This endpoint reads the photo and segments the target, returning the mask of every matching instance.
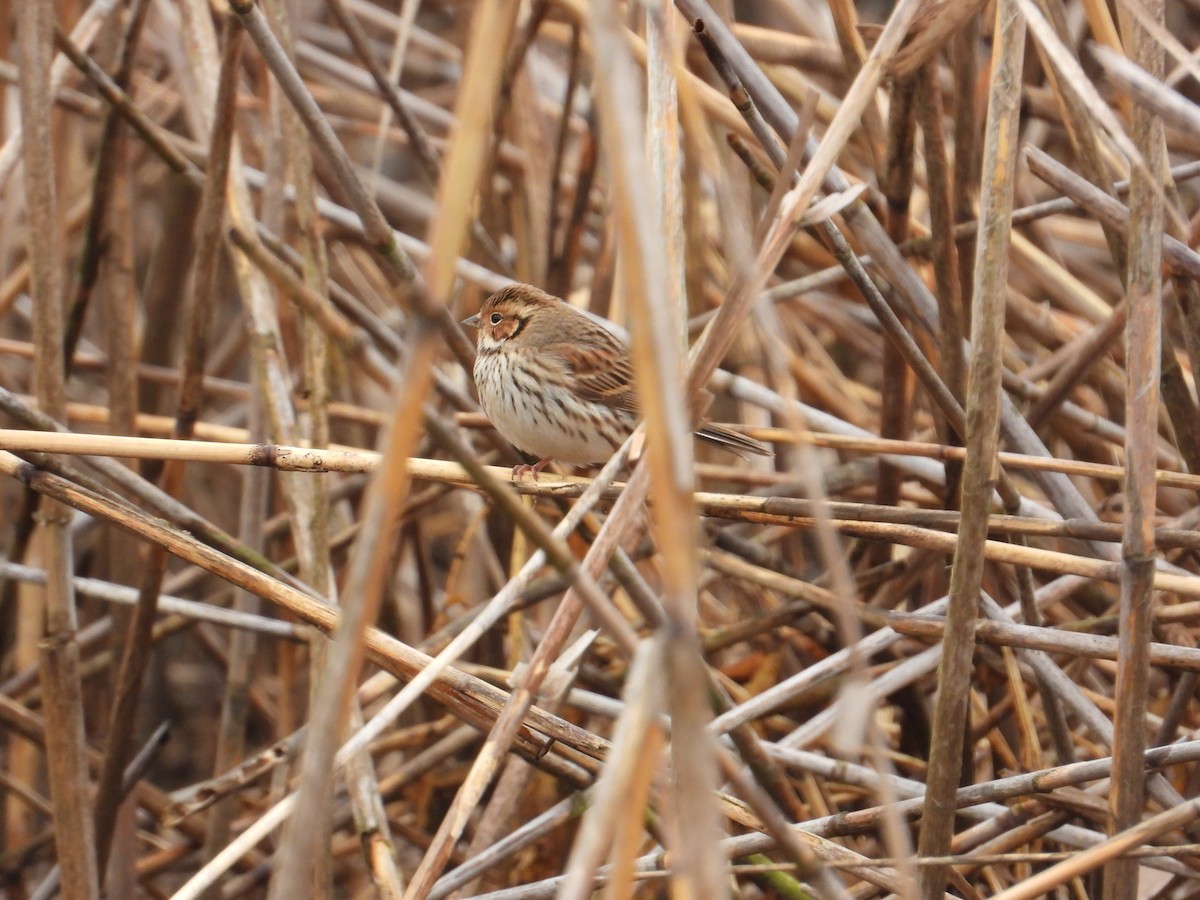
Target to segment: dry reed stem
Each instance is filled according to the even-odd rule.
[[[915,880],[950,866],[949,892],[966,898],[1034,890],[1102,896],[1193,891],[1196,848],[1174,823],[1149,846],[1148,816],[1194,817],[1200,589],[1197,288],[1193,50],[1200,34],[1189,4],[1119,3],[1120,20],[1095,0],[1019,0],[1033,32],[1023,46],[980,20],[995,5],[911,0],[881,29],[861,3],[753,7],[757,24],[723,19],[703,0],[636,6],[557,0],[529,7],[342,0],[333,7],[241,2],[223,17],[202,1],[97,3],[58,6],[57,58],[27,79],[22,27],[0,29],[0,92],[39,93],[38,107],[0,138],[0,612],[0,879],[25,894],[53,892],[81,818],[43,785],[71,758],[77,799],[99,794],[102,830],[120,798],[104,885],[112,895],[333,894],[532,896],[661,894],[670,880],[697,895],[913,896]],[[461,315],[515,273],[631,328],[651,450],[629,468],[622,451],[601,474],[510,480],[513,454],[473,405]],[[928,750],[951,734],[929,716],[945,634],[947,573],[956,553],[978,567],[980,612],[964,641],[963,779],[949,785],[956,826],[949,856],[908,851],[949,771]],[[960,509],[964,390],[969,305],[985,281],[1005,328],[986,351],[1003,387],[988,390],[1001,426],[996,485]],[[1013,211],[976,217],[987,92],[1023,106]],[[43,582],[69,583],[80,623],[62,678],[38,683],[39,616],[17,614]],[[690,457],[688,394],[716,393],[709,413],[777,446],[773,464]],[[125,640],[142,550],[165,560],[160,608]],[[71,530],[58,566],[35,556],[33,507],[43,495]],[[226,69],[228,142],[214,121],[221,70],[245,21],[257,43]],[[1136,632],[1119,608],[1130,534],[1143,602]],[[185,364],[182,295],[211,296],[192,356]],[[1026,53],[1021,84],[995,81],[989,49]],[[73,304],[65,327],[44,328],[48,280]],[[58,682],[87,725],[66,752]],[[124,653],[146,660],[144,687],[115,690]],[[1134,827],[1103,849],[1107,795]],[[1006,276],[985,259],[992,230],[1008,233]],[[193,440],[170,441],[184,381]],[[1136,311],[1125,295],[1161,297],[1161,328]],[[31,253],[29,239],[51,224],[62,242],[50,255]],[[685,383],[675,355],[683,334],[700,337]],[[1161,399],[1156,411],[1125,387],[1148,375]],[[152,486],[164,466],[182,476],[177,499]],[[67,357],[71,375],[49,408],[43,395]],[[142,739],[167,718],[179,737],[162,747]],[[472,22],[495,13],[482,50],[469,39]],[[220,191],[221,146],[229,146],[229,191]],[[136,768],[117,765],[134,745],[147,748]],[[357,615],[336,648],[324,637]],[[308,806],[278,837],[300,794]],[[1144,61],[1167,51],[1171,73]]]
[[[149,517],[126,511],[113,518],[113,523],[198,565],[231,582],[284,606],[294,615],[329,633],[338,625],[339,617],[333,608],[200,544],[185,534],[173,532]],[[106,506],[96,498],[53,477],[34,472],[22,464],[9,465],[11,459],[0,455],[0,468],[7,474],[25,481],[34,489],[58,500],[94,514],[102,514]],[[428,657],[375,630],[367,635],[366,650],[377,662],[387,659],[383,666],[403,677],[410,677],[426,667]],[[491,698],[486,704],[494,708],[501,693],[484,687],[481,682],[472,682],[483,691],[480,696]],[[483,715],[468,713],[467,719],[478,722],[490,719],[485,707],[480,710]],[[588,738],[579,741],[578,737],[570,743],[577,746],[596,745]],[[449,684],[456,681],[452,676],[441,676],[435,684]],[[464,713],[472,704],[458,707]]]
[[[1049,888],[1065,883],[1069,879],[1120,856],[1125,851],[1148,841],[1162,832],[1188,825],[1200,810],[1200,799],[1195,799],[1167,810],[1115,835],[1103,844],[1044,871],[1020,884],[996,895],[997,900],[1024,900],[1041,895]],[[1129,859],[1129,864],[1135,864],[1135,860]]]
[[[611,62],[598,70],[595,87],[602,149],[610,161],[618,257],[618,282],[629,312],[632,333],[631,358],[638,374],[638,403],[646,416],[647,455],[639,467],[647,470],[653,507],[650,530],[661,552],[662,638],[652,644],[647,664],[665,675],[665,706],[672,719],[671,763],[674,771],[664,810],[664,832],[678,863],[672,890],[700,898],[723,896],[713,849],[721,831],[712,795],[718,784],[715,751],[705,726],[710,717],[705,670],[698,654],[696,520],[694,515],[690,407],[679,338],[687,311],[682,290],[683,264],[677,166],[669,162],[680,151],[671,66],[671,35],[665,32],[665,10],[647,6],[649,102],[643,115],[639,79],[624,41],[616,3],[592,3],[588,24],[597,59]],[[616,833],[600,831],[599,849],[612,844],[617,859],[631,855],[630,842],[639,838],[631,809]],[[583,897],[589,893],[593,865],[571,866],[565,897]],[[636,744],[619,747],[613,765],[622,766]],[[622,795],[617,785],[602,784],[598,792]]]
[[[82,752],[84,741],[84,700],[81,689],[76,610],[71,581],[73,549],[67,508],[45,497],[38,506],[38,525],[32,541],[33,558],[39,558],[47,573],[47,585],[23,602],[20,615],[42,623],[43,636],[37,646],[42,690],[47,711],[46,756],[56,829],[55,840],[64,891],[70,896],[84,898],[99,896],[98,871],[87,771]],[[33,381],[39,405],[51,416],[63,416],[66,400],[61,260],[64,243],[56,217],[58,189],[56,183],[51,116],[51,56],[54,8],[41,3],[22,8],[19,20],[19,55],[22,74],[19,95],[24,138],[23,154],[25,200],[28,212],[27,251],[30,260],[34,342],[37,348]]]
[[[0,429],[0,450],[100,453],[149,459],[187,460],[261,466],[296,472],[374,472],[379,466],[378,454],[351,450],[316,450],[307,448],[77,435],[57,435]],[[944,549],[956,547],[961,518],[954,512],[835,502],[825,506],[834,527],[850,533],[875,535],[902,543]],[[784,497],[755,497],[699,491],[694,495],[698,510],[706,516],[808,528],[821,516],[821,504]],[[985,522],[993,534],[1115,542],[1120,541],[1120,526],[1090,521],[1059,521],[993,514]],[[1084,571],[1106,579],[1115,578],[1110,567],[1076,554],[989,544],[984,549],[995,559],[1028,560],[1044,570],[1063,572]],[[587,486],[599,486],[596,498],[621,496],[627,486],[610,486],[573,475],[514,482],[513,489],[524,495],[569,498],[582,497]],[[476,478],[457,463],[412,458],[407,465],[411,478],[449,485],[472,486]],[[1199,548],[1200,541],[1191,530],[1160,527],[1154,529],[1153,540],[1160,548]],[[1163,569],[1161,583],[1188,595],[1197,592],[1196,579]],[[1161,482],[1195,489],[1200,483],[1195,477],[1158,471]],[[1109,479],[1121,478],[1121,470],[1114,467],[1085,467],[1080,471],[1096,471]],[[924,445],[914,448],[927,453],[942,449],[955,458],[958,449]],[[508,474],[504,468],[487,467],[488,477],[499,479]],[[884,443],[892,453],[905,446],[905,441]],[[833,441],[832,445],[868,446],[861,441]],[[1014,454],[1001,456],[1019,462]],[[938,537],[932,529],[949,533]],[[190,519],[180,522],[195,528]]]
[[[983,572],[981,548],[985,537],[987,512],[995,485],[1000,418],[999,401],[1001,381],[1000,344],[1004,328],[1003,300],[1007,282],[1008,244],[1017,144],[1018,109],[1011,86],[1021,80],[1025,30],[1014,5],[1001,0],[996,7],[995,30],[1002,43],[993,62],[983,163],[980,217],[985,224],[976,251],[971,320],[971,352],[968,365],[965,441],[967,450],[962,476],[962,521],[951,574],[947,627],[933,724],[927,809],[920,832],[919,854],[938,857],[949,851],[953,828],[953,807],[949,802],[959,779],[968,702],[969,674],[974,648],[972,636]],[[931,865],[920,870],[918,896],[931,900],[943,893],[947,869]]]
[[[1136,825],[1143,815],[1145,790],[1138,769],[1146,738],[1142,725],[1147,710],[1154,565],[1152,518],[1156,503],[1153,475],[1161,374],[1162,286],[1161,277],[1164,206],[1159,177],[1165,162],[1163,123],[1152,109],[1138,104],[1133,113],[1132,136],[1149,170],[1133,170],[1130,197],[1129,253],[1126,280],[1128,315],[1125,336],[1126,370],[1127,470],[1125,482],[1126,512],[1121,583],[1118,671],[1117,670],[1113,786],[1109,801],[1109,833],[1115,835]],[[1126,46],[1138,61],[1162,77],[1163,53],[1143,27],[1123,16]],[[1105,866],[1104,897],[1115,899],[1138,889],[1137,865],[1126,858]],[[1162,4],[1156,4],[1151,14],[1160,21],[1164,14]]]

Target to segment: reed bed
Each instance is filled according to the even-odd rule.
[[[1198,210],[1200,7],[1192,0],[900,0],[896,2],[464,2],[74,0],[1,6],[0,317],[0,893],[13,897],[628,897],[1200,897],[1200,529]],[[513,479],[521,456],[493,431],[472,398],[473,335],[458,323],[514,279],[550,290],[629,333],[645,425],[606,466]],[[729,423],[774,446],[774,458],[740,459],[690,442],[688,415]]]

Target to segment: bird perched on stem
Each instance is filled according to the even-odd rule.
[[[627,347],[611,332],[562,300],[524,283],[507,286],[488,297],[480,311],[462,323],[478,330],[474,378],[482,409],[502,436],[521,450],[540,459],[536,464],[513,467],[514,478],[526,472],[539,473],[552,459],[571,464],[595,464],[606,460],[630,436],[639,418],[631,363]],[[700,438],[739,454],[774,455],[768,446],[729,428],[709,423],[695,432]]]

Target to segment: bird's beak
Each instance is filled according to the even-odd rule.
[[[473,328],[479,328],[479,314],[477,313],[462,321],[463,325]]]

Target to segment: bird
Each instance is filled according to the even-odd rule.
[[[531,285],[517,283],[502,288],[486,298],[479,312],[461,323],[477,330],[477,350],[473,373],[481,407],[497,431],[513,445],[539,462],[514,466],[513,478],[532,472],[534,477],[553,460],[576,466],[602,463],[618,450],[637,425],[639,415],[629,351],[625,344],[605,327],[562,300]],[[697,429],[696,436],[738,454],[774,455],[769,446],[725,426],[709,423]]]

